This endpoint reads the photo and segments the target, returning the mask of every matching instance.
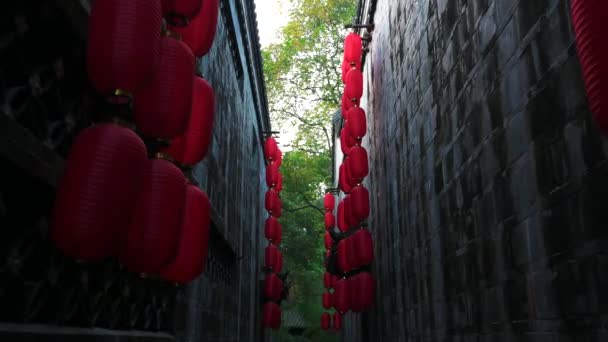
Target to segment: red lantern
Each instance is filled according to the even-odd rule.
[[[166,152],[176,161],[184,165],[193,165],[203,160],[208,152],[212,139],[212,133],[214,121],[214,92],[210,84],[200,77],[194,77],[191,114],[188,125],[184,134],[173,139],[170,146]]]
[[[369,217],[370,213],[370,204],[369,193],[367,189],[363,186],[357,186],[352,188],[350,193],[352,214],[355,219],[359,221],[364,221]]]
[[[328,330],[330,329],[331,321],[331,317],[329,313],[325,312],[321,314],[321,328],[324,330]]]
[[[264,145],[264,156],[266,160],[270,162],[274,161],[278,159],[279,152],[278,145],[274,137],[270,137],[265,140]]]
[[[333,301],[334,307],[338,312],[343,313],[347,312],[350,308],[351,296],[348,280],[346,279],[340,279],[335,282],[334,287]]]
[[[324,243],[326,250],[330,250],[333,244],[333,240],[330,233],[328,232],[326,232],[324,238]]]
[[[351,238],[346,238],[339,241],[338,246],[338,267],[342,273],[348,273],[353,269],[350,257],[353,253],[352,248],[353,247]]]
[[[276,212],[273,212],[272,215],[273,216],[276,218],[280,218],[282,215],[282,202],[280,198],[279,197],[278,206],[276,209]]]
[[[368,174],[369,172],[367,151],[362,147],[356,146],[352,148],[347,162],[349,163],[349,170],[354,181],[359,185]]]
[[[280,167],[282,165],[283,155],[283,154],[281,150],[277,148],[276,156],[276,160],[274,162],[276,163],[277,167]]]
[[[282,191],[283,187],[283,177],[281,172],[279,172],[278,175],[277,183],[274,188],[275,190],[276,191],[280,193]]]
[[[280,273],[282,271],[283,261],[283,256],[281,252],[279,251],[278,250],[277,259],[277,264],[275,270],[276,273]]]
[[[325,227],[327,230],[332,229],[335,225],[335,217],[333,213],[331,212],[327,212],[326,211],[324,219]]]
[[[280,253],[276,245],[272,244],[269,244],[265,249],[265,268],[278,272],[280,259],[279,261],[279,255]]]
[[[169,267],[164,268],[160,275],[166,280],[176,283],[188,283],[203,273],[206,264],[208,248],[211,206],[208,197],[196,186],[191,184],[186,187],[186,194],[185,211],[179,243],[178,254]]]
[[[571,5],[572,18],[576,39],[577,49],[585,83],[589,105],[596,122],[604,134],[608,134],[608,66],[605,64],[608,59],[608,49],[604,41],[607,32],[606,19],[608,19],[608,3],[600,0],[572,0]]]
[[[170,264],[176,256],[183,220],[186,198],[186,181],[182,172],[174,165],[168,161],[160,159],[154,159],[148,161],[148,170],[143,175],[143,186],[135,203],[135,211],[130,226],[126,234],[126,240],[119,256],[121,262],[127,266],[131,271],[141,273],[157,273]]]
[[[277,245],[281,243],[282,237],[282,228],[280,223],[275,217],[269,216],[265,223],[265,237],[271,242]]]
[[[342,316],[339,312],[335,312],[333,315],[333,322],[332,322],[334,331],[335,330],[341,330],[342,328]]]
[[[374,302],[375,292],[375,281],[374,276],[367,272],[362,272],[351,278],[352,296],[354,311],[358,312],[365,311],[371,308]]]
[[[186,45],[178,40],[168,37],[163,37],[161,41],[161,56],[159,68],[155,72],[153,80],[144,88],[135,94],[133,108],[134,117],[137,126],[144,136],[169,139],[173,138],[184,133],[187,128],[192,108],[192,98],[194,82],[194,57]]]
[[[280,300],[283,288],[283,283],[281,279],[274,273],[269,273],[266,277],[264,281],[264,294],[265,298],[269,299],[276,302]]]
[[[356,107],[358,107],[361,101],[357,98],[353,98],[349,99],[346,95],[345,92],[342,97],[341,104],[342,115],[345,120],[349,119],[348,118],[348,112],[351,108]]]
[[[66,255],[83,260],[100,260],[117,254],[117,246],[123,232],[127,230],[132,213],[132,206],[135,202],[141,187],[141,175],[146,171],[147,159],[146,148],[142,140],[131,130],[114,124],[100,124],[83,130],[75,140],[65,164],[65,170],[57,191],[53,218],[52,237],[57,247]]]
[[[344,94],[345,92],[346,97],[352,101],[356,99],[360,99],[363,94],[363,75],[361,71],[357,69],[352,69],[347,73],[346,78],[345,89]]]
[[[280,327],[281,319],[281,308],[276,303],[272,302],[266,302],[263,307],[262,324],[264,328],[268,328],[277,329]]]
[[[366,134],[367,131],[365,111],[359,107],[353,107],[347,112],[348,120],[347,124],[349,137],[350,136],[356,141],[360,143],[362,139]]]
[[[350,181],[348,175],[347,177],[347,173],[346,166],[347,168],[347,163],[342,163],[339,168],[339,186],[341,191],[345,193],[349,193],[351,189]],[[338,223],[340,219],[338,215]]]
[[[342,77],[342,82],[345,83],[346,81],[346,76],[350,70],[354,68],[355,69],[361,70],[361,61],[355,62],[357,63],[349,63],[348,61],[344,60],[343,61],[341,67],[342,72],[341,79]]]
[[[348,228],[349,229],[353,227],[358,226],[360,222],[353,214],[353,212],[351,200],[350,195],[348,195],[343,199],[344,205],[344,213],[346,224]]]
[[[341,201],[338,205],[338,214],[337,212],[338,220],[338,227],[340,231],[345,232],[349,229],[346,219],[345,212],[345,206],[344,201]]]
[[[356,261],[357,267],[365,266],[371,264],[374,255],[373,250],[373,240],[370,232],[366,229],[360,229],[352,236],[354,247],[355,252],[356,250]]]
[[[349,33],[345,39],[344,44],[344,60],[355,63],[361,61],[362,55],[362,39],[358,34],[354,33]]]
[[[196,57],[201,57],[207,54],[212,47],[216,32],[218,20],[219,8],[219,0],[204,0],[199,14],[193,18],[189,25],[185,27],[172,27],[171,29],[175,32],[181,35],[183,41],[189,46]]]
[[[335,207],[335,197],[334,195],[330,193],[326,193],[324,199],[324,207],[325,211],[333,211]]]
[[[163,15],[166,19],[169,24],[173,26],[182,27],[187,26],[190,20],[196,17],[199,13],[201,9],[202,0],[162,0],[162,5]]]
[[[124,102],[135,92],[142,89],[150,82],[159,62],[160,56],[161,7],[160,0],[104,0],[93,2],[89,24],[87,63],[89,77],[96,90],[107,97],[110,102]]]
[[[269,188],[273,188],[277,185],[279,176],[279,170],[276,164],[272,163],[266,166],[266,183]]]
[[[350,136],[348,131],[347,130],[343,128],[341,131],[340,136],[340,144],[343,154],[348,156],[350,154],[352,147],[354,147],[356,143],[356,141]]]
[[[278,192],[275,191],[271,189],[266,192],[265,197],[265,208],[270,214],[277,213],[280,211],[280,198]]]
[[[322,304],[323,308],[328,309],[329,309],[333,306],[332,302],[332,298],[331,293],[328,292],[324,292],[322,296]]]
[[[324,275],[324,287],[327,289],[329,289],[333,287],[333,282],[334,280],[333,275],[327,272],[325,272]]]

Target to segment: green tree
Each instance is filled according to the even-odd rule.
[[[285,310],[298,310],[313,326],[318,327],[321,313],[321,295],[323,291],[323,238],[324,232],[322,198],[324,189],[331,186],[331,154],[333,149],[332,124],[333,114],[339,107],[343,87],[340,68],[342,58],[343,40],[347,32],[342,25],[352,21],[356,10],[356,0],[292,0],[290,18],[280,35],[279,43],[270,46],[263,50],[264,67],[270,110],[274,125],[285,131],[296,131],[290,150],[286,152],[281,170],[284,176],[284,188],[282,195],[285,210],[281,221],[284,233],[283,246],[286,267],[290,272],[289,278],[292,284],[291,299]],[[328,341],[333,337],[312,328],[306,335],[311,341]],[[288,341],[283,333],[282,340]]]

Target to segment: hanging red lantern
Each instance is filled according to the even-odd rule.
[[[137,126],[144,136],[169,139],[176,137],[184,133],[188,125],[192,108],[192,98],[194,82],[194,57],[186,45],[178,40],[168,37],[163,37],[161,41],[161,56],[159,68],[155,72],[153,80],[144,88],[135,94],[133,108],[134,117]]]
[[[160,274],[162,278],[170,282],[186,284],[190,282],[203,273],[206,263],[208,251],[211,206],[208,198],[205,193],[193,184],[189,184],[186,189],[186,198],[184,216],[179,242],[178,253],[176,257],[170,265],[164,268]]]
[[[330,250],[333,244],[333,240],[330,233],[328,232],[326,232],[324,236],[324,243],[326,250]]]
[[[352,188],[350,193],[352,214],[355,219],[359,221],[364,221],[369,217],[370,213],[370,202],[369,193],[367,189],[363,186],[356,186]]]
[[[353,138],[357,143],[360,143],[362,139],[366,134],[367,131],[365,111],[359,107],[354,107],[349,110],[347,115],[348,117],[348,132],[349,136]]]
[[[354,254],[352,250],[353,247],[351,238],[345,238],[340,240],[338,244],[338,267],[342,273],[348,273],[353,269],[350,256]]]
[[[339,312],[343,314],[350,309],[351,295],[349,285],[347,279],[340,279],[335,282],[334,287],[333,300],[334,308]]]
[[[146,148],[142,140],[131,130],[114,124],[100,124],[84,130],[77,136],[65,163],[65,170],[57,191],[53,216],[52,237],[56,245],[64,254],[78,259],[95,261],[116,255],[119,238],[127,229],[132,213],[132,206],[135,202],[141,187],[141,175],[146,171],[147,159]]]
[[[280,253],[276,245],[275,245],[271,243],[265,249],[265,268],[278,272],[279,260],[279,253]]]
[[[191,19],[195,18],[199,13],[201,9],[202,0],[162,0],[162,5],[163,15],[169,24],[173,26],[179,27],[183,27],[187,26]]]
[[[330,193],[326,193],[324,197],[324,207],[325,211],[333,211],[335,207],[335,197],[334,195]]]
[[[333,282],[334,280],[333,275],[327,272],[325,272],[324,275],[324,287],[327,289],[333,288]]]
[[[344,94],[345,92],[346,97],[352,101],[356,99],[360,99],[363,94],[363,75],[361,71],[357,69],[351,69],[346,76],[346,80]]]
[[[267,161],[270,162],[277,160],[279,152],[278,145],[275,138],[273,137],[269,137],[265,140],[264,145],[264,156]]]
[[[276,218],[280,218],[282,215],[282,201],[279,197],[278,206],[276,209],[276,212],[273,212],[272,215],[273,216]]]
[[[355,69],[361,70],[361,61],[359,61],[355,63],[349,63],[348,61],[344,60],[343,61],[341,67],[342,72],[341,74],[342,82],[346,84],[346,76],[350,70],[354,68]]]
[[[343,325],[342,324],[342,316],[339,312],[335,312],[333,315],[333,317],[332,326],[334,330],[341,330]]]
[[[348,98],[345,92],[342,97],[342,114],[344,119],[348,119],[348,112],[351,108],[360,106],[360,99],[358,98]]]
[[[190,48],[196,57],[201,57],[207,54],[210,50],[213,44],[217,28],[219,9],[219,0],[204,0],[200,11],[198,15],[192,19],[189,25],[185,27],[170,27],[173,31],[181,35],[182,39]]]
[[[277,183],[274,188],[275,190],[276,191],[280,193],[282,191],[283,187],[283,176],[281,172],[279,172],[278,175]]]
[[[344,60],[355,63],[361,61],[363,48],[362,41],[361,37],[356,33],[349,33],[345,39],[344,44]]]
[[[352,137],[347,130],[343,128],[341,131],[340,136],[340,143],[341,149],[344,155],[349,155],[352,149],[356,144],[356,141]]]
[[[358,226],[360,222],[354,215],[353,212],[351,200],[351,196],[347,195],[344,199],[344,214],[347,227],[350,229],[353,227]]]
[[[329,313],[325,312],[321,314],[321,329],[324,330],[328,330],[330,329],[331,321],[331,317]]]
[[[276,163],[277,167],[280,167],[282,165],[283,155],[282,151],[278,148],[277,149],[276,156],[276,160],[274,162]]]
[[[339,170],[339,186],[341,191],[345,193],[349,193],[351,189],[350,181],[350,177],[349,176],[348,178],[346,166],[347,168],[347,163],[344,162],[340,165]],[[339,218],[338,216],[338,220],[339,222]]]
[[[268,299],[276,302],[281,299],[281,295],[283,288],[283,283],[281,279],[274,273],[269,273],[271,274],[266,275],[264,282],[264,296]]]
[[[324,218],[325,227],[327,230],[332,229],[335,225],[335,217],[333,213],[331,212],[326,212]]]
[[[265,237],[271,242],[277,245],[281,243],[282,239],[282,228],[280,223],[275,217],[271,216],[266,219],[265,226]]]
[[[265,197],[265,208],[271,215],[274,213],[278,213],[280,210],[279,205],[280,207],[280,198],[278,192],[275,191],[271,189],[266,192]]]
[[[332,303],[332,298],[331,293],[327,292],[324,292],[322,296],[322,305],[324,309],[328,309],[332,308],[333,304]]]
[[[571,5],[572,18],[576,39],[577,51],[579,58],[585,83],[589,105],[596,123],[600,128],[604,134],[608,134],[608,67],[605,62],[608,58],[608,50],[604,41],[607,32],[606,23],[606,19],[608,19],[608,3],[600,0],[572,0]]]
[[[368,272],[361,272],[352,278],[351,282],[353,290],[353,294],[352,296],[354,301],[353,303],[356,308],[357,312],[360,312],[368,310],[371,308],[374,302],[375,294],[375,280],[372,274]]]
[[[213,89],[209,83],[200,77],[194,77],[191,114],[189,120],[185,133],[173,139],[170,146],[166,151],[174,160],[183,165],[193,165],[204,159],[208,152],[212,139],[212,134],[214,122],[214,117],[215,97]]]
[[[373,251],[373,240],[370,231],[366,229],[360,229],[352,236],[354,247],[355,252],[356,250],[356,261],[357,267],[362,267],[371,264],[374,256]]]
[[[262,326],[265,328],[277,329],[280,327],[281,319],[281,310],[280,306],[273,302],[266,302],[263,307],[262,322]]]
[[[183,220],[186,198],[186,180],[180,169],[168,161],[160,159],[153,159],[148,161],[148,170],[143,175],[143,185],[136,202],[134,214],[126,234],[126,238],[119,256],[121,262],[131,271],[141,273],[157,273],[170,264],[176,256]]]
[[[345,207],[344,201],[341,201],[338,205],[337,215],[338,217],[338,224],[337,224],[340,231],[345,232],[349,229],[346,219],[345,212]]]
[[[121,103],[128,101],[132,94],[140,90],[150,82],[160,60],[161,5],[160,0],[133,0],[129,1],[115,0],[93,1],[89,23],[87,63],[89,77],[96,90],[105,96],[110,102]]]
[[[279,176],[279,170],[276,164],[272,163],[266,166],[266,183],[268,187],[269,188],[273,188],[277,185]]]
[[[280,273],[282,271],[283,261],[283,256],[279,249],[277,256],[277,264],[275,270],[276,273]]]
[[[359,146],[354,146],[351,150],[348,160],[349,166],[349,170],[353,179],[359,185],[363,180],[369,173],[368,158],[367,152],[364,148]]]

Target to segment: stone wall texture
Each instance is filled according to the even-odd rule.
[[[606,143],[591,120],[574,43],[568,0],[363,0],[363,8],[376,8],[371,14],[375,27],[365,64],[366,94],[362,103],[368,112],[370,168],[369,187],[372,194],[372,220],[376,257],[374,271],[377,277],[376,309],[365,315],[347,317],[344,341],[493,341],[575,342],[607,341],[608,287],[608,209],[605,199],[608,194]]]

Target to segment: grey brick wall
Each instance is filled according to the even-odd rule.
[[[344,340],[351,341],[362,335],[364,340],[393,341],[607,341],[608,285],[607,227],[608,213],[604,199],[608,194],[606,145],[590,117],[575,49],[568,0],[378,0],[372,18],[376,25],[365,66],[366,94],[362,102],[368,112],[370,164],[369,184],[372,195],[372,224],[376,245],[377,305],[367,316],[349,316]],[[366,9],[373,1],[363,1]]]

